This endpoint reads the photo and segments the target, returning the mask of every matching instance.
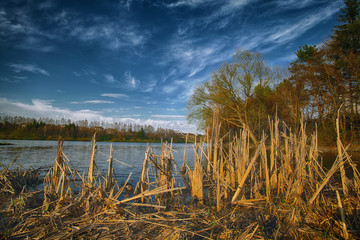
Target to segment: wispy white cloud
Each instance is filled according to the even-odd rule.
[[[185,119],[186,117],[187,116],[179,115],[151,115],[151,117],[158,118],[166,118],[164,119],[169,118],[178,118]]]
[[[333,16],[338,10],[340,0],[336,0],[324,7],[314,9],[310,8],[305,11],[306,17],[303,14],[289,19],[277,18],[271,18],[260,25],[256,25],[256,31],[252,31],[254,27],[251,22],[248,26],[240,24],[238,28],[220,37],[209,38],[203,39],[202,34],[194,34],[203,28],[204,22],[210,24],[217,22],[216,18],[226,14],[225,18],[230,18],[237,15],[240,20],[240,10],[249,5],[254,4],[264,4],[256,0],[230,1],[227,0],[210,4],[219,4],[218,8],[207,15],[194,19],[187,19],[178,26],[178,31],[174,33],[173,40],[166,51],[167,57],[163,60],[165,65],[170,63],[179,67],[180,71],[177,75],[187,73],[187,78],[200,77],[195,76],[210,66],[215,66],[222,62],[230,60],[234,52],[235,48],[254,50],[264,53],[273,51],[277,48],[291,42],[296,39],[301,37],[308,31],[319,24]],[[175,7],[185,6],[194,7],[200,7],[207,1],[177,1],[170,6]],[[305,0],[298,4],[293,8],[307,7],[317,3],[312,0]],[[286,0],[273,2],[277,7],[290,5]],[[287,11],[287,8],[279,8],[283,11]]]
[[[320,24],[336,14],[338,10],[338,1],[334,1],[326,6],[319,9],[311,9],[306,12],[306,17],[300,15],[290,19],[271,19],[260,27],[254,32],[249,31],[249,34],[245,35],[239,35],[235,38],[238,46],[240,48],[251,50],[259,50],[263,53],[270,52],[289,43],[290,43],[306,34],[309,30]]]
[[[287,24],[284,22],[273,28],[271,32],[269,30],[265,33],[267,41],[275,43],[283,43],[291,41],[293,39],[295,39],[303,34],[307,31],[334,14],[338,11],[337,7],[335,8],[332,4],[322,10],[309,15],[305,18],[301,17],[300,21],[292,22]]]
[[[158,101],[152,100],[146,100],[145,104],[146,103],[148,105],[157,105],[160,103]]]
[[[87,100],[89,101],[84,101],[84,103],[97,104],[105,104],[103,103],[107,104],[115,103],[112,101],[98,100]]]
[[[46,41],[48,40],[43,38],[45,37],[39,36],[33,36],[29,35],[31,36],[24,37],[22,42],[19,43],[15,46],[19,48],[19,49],[30,50],[35,51],[49,53],[49,52],[53,52],[57,49],[56,48],[55,46],[51,44],[51,41]]]
[[[111,74],[104,74],[105,82],[110,86],[115,88],[119,88],[121,86],[121,82],[119,80],[115,79],[115,77]]]
[[[38,73],[44,75],[50,76],[50,74],[45,70],[33,64],[9,64],[7,65],[14,69],[13,70],[14,72],[19,73],[25,71],[25,72]]]
[[[77,72],[73,72],[73,74],[77,77],[81,77],[82,76],[81,73]]]
[[[168,94],[171,94],[178,90],[180,88],[185,86],[186,81],[184,80],[174,80],[169,84],[168,84],[163,87],[163,91]]]
[[[192,28],[201,29],[207,28],[216,29],[221,29],[226,27],[235,17],[239,15],[239,11],[243,9],[247,5],[251,3],[255,4],[258,0],[225,0],[221,1],[205,0],[181,0],[171,3],[164,3],[163,6],[170,8],[188,7],[192,9],[199,8],[206,9],[206,14],[186,22],[179,30],[178,33],[184,34]],[[186,25],[191,27],[189,29]]]
[[[167,85],[169,86],[165,86],[164,85],[163,90],[166,94],[171,94],[175,92],[178,88],[178,86],[172,85]]]
[[[105,74],[104,76],[107,82],[113,84],[111,83],[115,83],[119,81],[115,80],[114,76],[110,74]]]
[[[130,71],[128,71],[124,73],[124,75],[125,81],[128,87],[133,88],[131,89],[137,88],[138,84],[139,86],[140,81],[135,78]]]
[[[0,34],[3,36],[5,36],[7,32],[7,34],[14,34],[21,33],[25,31],[24,27],[19,23],[11,21],[10,16],[6,13],[4,9],[0,9]]]
[[[302,1],[294,0],[277,0],[275,1],[276,9],[275,7],[274,11],[283,11],[284,9],[288,9],[292,10],[295,9],[299,9],[311,6],[315,4],[323,3],[327,3],[329,1],[325,0],[315,0],[317,1],[311,0],[300,0]],[[333,0],[333,3],[336,2],[340,4],[344,0]]]
[[[172,75],[173,76],[177,73],[177,69],[173,68],[166,74],[163,74],[163,76],[161,80],[162,82],[166,82],[168,78],[169,79]]]
[[[213,2],[213,0],[181,0],[171,3],[164,3],[163,5],[169,8],[184,7],[184,6],[194,8],[201,6],[199,5],[209,4]]]
[[[97,100],[96,100],[88,100],[86,101],[82,101],[80,102],[76,101],[70,103],[72,104],[111,104],[115,102],[111,101]]]
[[[13,78],[20,80],[24,80],[29,78],[26,76],[13,76]]]
[[[30,5],[25,4],[21,7],[18,6],[14,9],[0,9],[0,35],[1,39],[0,42],[7,44],[11,43],[13,47],[16,47],[21,49],[32,50],[43,52],[51,52],[55,50],[55,48],[52,42],[54,38],[54,34],[41,30],[39,25],[35,23],[36,21],[30,17]],[[13,42],[14,39],[17,39],[17,42]]]
[[[39,4],[38,9],[40,9],[40,10],[52,8],[56,6],[56,3],[54,1],[50,0],[45,0],[47,1],[43,1]]]
[[[110,17],[98,14],[91,18],[86,16],[80,11],[68,10],[58,10],[54,1],[45,1],[38,3],[24,4],[20,6],[4,8],[0,8],[0,35],[3,39],[0,41],[9,40],[21,36],[21,40],[12,45],[22,49],[33,50],[44,52],[51,52],[56,50],[56,43],[67,40],[70,38],[79,40],[79,41],[91,44],[98,44],[104,48],[115,50],[121,49],[126,46],[131,49],[134,47],[140,48],[151,36],[151,31],[145,29],[133,22],[127,20],[122,16],[117,15]],[[53,26],[50,28],[45,28],[39,23],[38,18],[42,18]],[[35,11],[39,11],[37,15],[31,14]]]
[[[213,28],[221,29],[225,27],[230,23],[234,20],[233,19],[239,15],[241,10],[247,5],[251,3],[254,4],[258,1],[256,0],[225,0],[222,5],[209,15],[203,19],[203,23]]]
[[[214,70],[223,62],[231,59],[235,49],[229,48],[229,44],[227,40],[217,38],[213,40],[205,41],[201,39],[192,38],[176,35],[165,51],[166,53],[162,60],[158,63],[164,66],[177,66],[169,74],[165,75],[166,82],[164,81],[160,89],[166,94],[172,94],[171,100],[169,102],[170,104],[181,103],[185,103],[187,100],[188,94],[187,94],[194,85],[203,83],[207,80],[209,80],[210,72]],[[180,77],[182,81],[178,81]],[[183,82],[185,78],[187,82]]]
[[[111,87],[115,88],[132,89],[132,90],[137,89],[140,82],[138,79],[137,80],[130,71],[126,71],[123,76],[124,78],[122,81],[118,80],[114,77],[114,75],[107,73],[108,74],[104,74],[105,82],[106,83]]]
[[[233,14],[237,13],[246,6],[252,4],[256,4],[257,0],[251,1],[224,1],[224,3],[215,3],[221,5],[218,9],[208,15],[196,19],[195,23],[190,18],[184,22],[178,27],[185,30],[175,32],[171,41],[164,52],[164,58],[158,63],[164,66],[176,66],[176,77],[170,74],[164,75],[164,79],[170,84],[163,85],[161,89],[167,94],[182,93],[172,97],[170,102],[186,102],[187,98],[192,94],[194,85],[198,83],[202,83],[210,78],[210,71],[216,69],[222,62],[231,61],[236,48],[262,52],[263,53],[270,53],[281,47],[286,45],[301,37],[314,27],[333,16],[338,10],[338,0],[323,8],[313,10],[310,8],[306,10],[306,17],[300,15],[289,19],[270,18],[264,24],[256,26],[256,31],[253,31],[252,22],[248,26],[240,24],[239,28],[220,37],[215,37],[210,39],[199,34],[188,34],[194,33],[201,28],[200,23],[207,22],[216,21],[216,17],[220,16],[225,13]],[[182,1],[178,1],[179,5],[176,4],[172,5],[173,8],[182,6],[197,7],[202,7],[202,2]],[[181,85],[177,85],[174,81],[179,78],[187,79],[187,84]],[[273,61],[285,61],[285,58],[292,60],[292,56],[286,56]],[[306,7],[314,3],[307,2]]]
[[[132,3],[134,0],[120,0],[118,4],[119,7],[128,10],[126,11],[130,11],[130,10]]]
[[[167,75],[167,79],[183,75],[188,77],[192,77],[206,68],[215,64],[222,62],[231,57],[228,52],[226,48],[226,42],[221,39],[217,39],[212,41],[205,42],[200,39],[185,39],[180,36],[174,36],[173,40],[170,44],[166,50],[167,54],[167,57],[164,57],[163,62],[159,62],[165,65],[172,63],[178,67],[177,75],[171,74]],[[233,53],[233,49],[229,50]]]
[[[68,35],[83,42],[92,43],[98,43],[103,47],[116,50],[125,47],[138,47],[144,44],[151,35],[150,31],[141,28],[134,23],[128,22],[121,18],[110,18],[99,16],[89,19],[83,18],[79,13],[67,11],[62,11],[56,15],[53,19],[58,26],[57,33],[60,35]]]
[[[147,81],[149,82],[144,83],[144,88],[140,91],[147,93],[148,93],[152,92],[155,87],[158,83],[158,81],[153,79],[151,80]]]
[[[100,112],[89,110],[84,110],[74,111],[53,106],[52,101],[36,99],[32,100],[31,104],[22,103],[22,102],[8,100],[7,98],[0,98],[0,107],[2,114],[22,116],[29,117],[48,117],[60,119],[62,118],[71,119],[75,121],[78,120],[88,119],[89,120],[98,119],[100,116]]]
[[[126,94],[112,93],[104,93],[102,94],[101,95],[101,96],[106,97],[115,98],[119,99],[121,98],[125,98],[130,97]]]

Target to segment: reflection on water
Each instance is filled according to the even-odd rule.
[[[44,167],[48,169],[53,165],[57,150],[57,141],[16,140],[0,140],[0,143],[10,143],[14,145],[0,145],[0,162],[6,166],[10,164],[12,160],[18,157],[17,163],[26,169],[31,166],[36,169]],[[130,179],[130,184],[138,181],[147,146],[147,143],[123,143],[117,142],[113,144],[113,156],[115,160],[113,164],[114,169],[119,182],[124,182],[131,171],[132,175]],[[91,146],[91,142],[79,142],[65,141],[63,151],[70,161],[70,166],[76,169],[81,173],[87,170],[89,165]],[[110,143],[98,142],[97,146],[96,163],[99,170],[102,174],[107,173],[108,164],[107,160],[110,153]],[[173,156],[178,165],[182,165],[185,144],[173,144]],[[194,153],[191,145],[188,145],[186,155],[186,162],[189,166],[193,166]],[[152,150],[157,155],[161,154],[161,143],[151,143]],[[132,166],[132,167],[127,166],[117,162],[120,161]],[[15,164],[11,167],[15,168],[19,166]]]

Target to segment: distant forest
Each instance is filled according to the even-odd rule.
[[[174,143],[185,142],[186,134],[169,129],[158,128],[156,129],[152,126],[147,125],[129,124],[119,122],[111,123],[84,120],[73,122],[67,119],[61,119],[41,118],[37,119],[18,116],[2,116],[0,119],[0,139],[15,139],[38,140],[57,140],[60,136],[63,140],[76,141],[90,141],[96,131],[96,140],[99,141],[124,142],[160,142],[161,140],[171,142],[171,138]]]

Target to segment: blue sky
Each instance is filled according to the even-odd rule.
[[[0,114],[36,117],[67,118],[75,121],[79,120],[115,122],[120,121],[128,123],[145,124],[188,132],[195,132],[195,126],[187,123],[186,117],[187,113],[186,104],[195,87],[209,80],[210,73],[218,68],[221,63],[230,61],[236,49],[245,49],[262,53],[270,65],[287,66],[295,57],[294,52],[303,44],[319,44],[328,38],[336,21],[339,8],[344,3],[340,0],[166,0],[120,0],[116,1],[62,0],[37,1],[33,0],[1,0],[0,5]]]

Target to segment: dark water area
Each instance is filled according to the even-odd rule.
[[[338,155],[337,150],[336,152],[334,148],[334,151],[328,151],[328,150],[320,152],[320,156],[319,160],[322,164],[323,167],[327,170],[329,170],[332,166]],[[352,161],[356,166],[357,170],[360,171],[360,152],[348,151],[350,152],[347,152],[350,157]],[[346,163],[345,165],[345,169],[347,177],[351,179],[352,177],[353,179],[353,170],[350,165]],[[334,174],[336,179],[340,181],[340,172],[338,171]]]
[[[321,151],[320,154],[323,165],[326,169],[330,169],[332,166],[332,165],[337,157],[338,153],[334,150],[335,151]],[[357,164],[358,169],[359,169],[360,159],[360,152],[350,152],[350,151],[346,153],[348,153],[354,163]]]

